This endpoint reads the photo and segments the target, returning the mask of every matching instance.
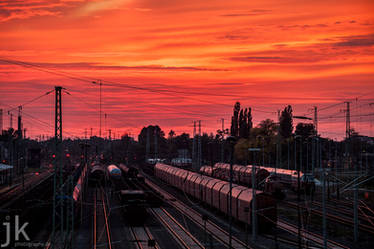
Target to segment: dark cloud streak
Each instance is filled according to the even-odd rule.
[[[169,66],[155,65],[133,66],[100,65],[97,63],[82,62],[70,63],[49,63],[31,62],[27,62],[41,67],[48,68],[73,69],[77,69],[100,70],[156,70],[168,71],[166,70],[175,71],[229,71],[226,69],[213,68],[195,67],[188,67],[190,66],[180,67]],[[0,60],[0,65],[9,65],[9,63]]]
[[[335,46],[352,47],[360,47],[373,46],[374,44],[374,33],[372,34],[356,36],[353,36],[343,37],[341,42],[338,42],[334,44]]]

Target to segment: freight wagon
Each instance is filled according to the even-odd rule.
[[[229,202],[232,202],[232,210],[231,215],[239,221],[249,224],[251,224],[251,216],[253,193],[252,189],[234,184],[232,186],[232,196],[230,201],[229,192],[229,184],[228,182],[175,167],[161,163],[157,163],[154,169],[155,176],[184,192],[190,195],[229,216]],[[274,198],[256,189],[256,207],[258,218],[259,229],[268,229],[274,225],[277,219],[276,210],[276,202]]]

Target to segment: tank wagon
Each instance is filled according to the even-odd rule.
[[[229,201],[229,184],[228,182],[175,167],[160,163],[155,164],[154,172],[155,176],[184,192],[190,195],[227,215],[229,214],[229,203],[231,200],[232,206],[232,211],[231,215],[239,221],[249,224],[251,224],[251,217],[250,213],[252,208],[252,203],[253,193],[252,189],[234,184],[232,186],[232,197]],[[276,213],[276,202],[272,197],[256,189],[256,197],[258,220],[259,228],[263,230],[273,226],[275,223],[277,218]]]
[[[100,184],[101,185],[105,185],[107,178],[107,172],[105,168],[102,165],[98,164],[97,164],[92,166],[89,177],[89,181],[90,185],[96,185]]]
[[[110,177],[116,179],[120,179],[122,175],[121,172],[121,171],[116,165],[112,164],[107,167],[107,170]]]
[[[135,168],[121,163],[119,166],[121,170],[122,171],[124,176],[128,178],[137,178],[138,176],[138,169]]]

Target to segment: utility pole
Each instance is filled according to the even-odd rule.
[[[154,152],[154,156],[156,160],[158,157],[158,139],[157,134],[158,136],[158,131],[155,125],[154,136],[154,147],[155,145]]]
[[[101,137],[102,127],[102,82],[103,81],[99,80],[100,92],[100,114],[99,112],[100,118],[100,124],[99,137]]]
[[[301,247],[301,222],[300,205],[300,200],[301,202],[300,193],[300,172],[302,165],[302,140],[300,136],[300,162],[297,169],[297,189],[298,195],[297,193],[298,207],[298,245],[300,249]]]
[[[53,244],[53,248],[56,248],[57,237],[60,237],[62,244],[64,230],[63,199],[62,200],[63,195],[61,187],[63,183],[62,154],[62,104],[61,95],[62,87],[56,85],[55,90],[55,142],[54,165],[54,183],[53,206],[53,228],[52,232]],[[60,230],[58,236],[57,235],[57,228],[61,229]],[[58,218],[60,218],[60,224],[58,224]]]
[[[346,139],[349,139],[350,137],[351,130],[350,127],[350,102],[346,101],[348,102],[344,102],[346,103]]]
[[[340,166],[340,163],[338,163],[338,144],[336,141],[335,146],[335,173],[337,178],[338,174],[338,168],[341,168],[337,166]],[[336,188],[337,197],[338,201],[340,199],[340,195],[339,182],[337,182],[336,186],[337,190]]]
[[[3,109],[0,109],[0,133],[2,133],[3,127]]]
[[[201,120],[198,121],[199,126],[199,130],[198,143],[198,169],[197,167],[198,171],[201,167],[202,165],[202,151],[201,136]]]
[[[90,131],[90,138],[92,138],[93,134],[93,128],[91,126]]]
[[[232,247],[232,200],[232,189],[233,171],[234,152],[234,148],[236,140],[235,137],[231,136],[227,138],[227,142],[229,143],[230,147],[230,163],[229,182],[229,213],[229,249],[233,248]]]
[[[314,177],[315,162],[315,153],[316,155],[315,150],[315,146],[316,148],[315,143],[315,139],[317,139],[316,135],[315,137],[312,138],[312,152],[311,150],[312,154],[311,156],[312,160],[312,174]]]
[[[84,132],[85,136],[85,139],[87,139],[87,128],[85,128],[85,134]]]
[[[276,173],[277,168],[279,168],[279,164],[278,166],[280,160],[279,159],[279,155],[280,139],[280,110],[277,110],[278,123],[277,130],[277,136],[276,153],[276,160],[275,175]]]
[[[20,172],[21,171],[23,175],[23,173],[22,163],[20,163],[20,159],[23,158],[23,154],[22,141],[22,118],[21,114],[22,106],[18,106],[18,122],[16,146],[16,152],[17,168],[16,173],[17,171],[17,176]]]
[[[256,177],[255,179],[256,171],[256,166],[255,153],[261,150],[258,148],[249,148],[248,150],[253,152],[253,163],[251,176],[252,186],[252,237],[253,241],[256,241],[257,239],[257,212],[256,193]]]
[[[98,83],[99,85],[99,137],[101,137],[102,133],[102,82],[100,78],[98,81],[92,81],[92,83],[97,85]]]
[[[107,130],[106,125],[107,117],[107,113],[104,113],[104,135],[105,133],[104,137],[107,138]]]
[[[193,121],[193,127],[194,125],[193,132],[193,136],[192,153],[192,168],[196,170],[196,148],[197,150],[196,145],[196,121]]]
[[[294,138],[294,161],[295,165],[294,166],[297,171],[297,198],[298,204],[297,208],[298,222],[298,248],[300,249],[302,248],[301,243],[301,224],[300,205],[300,166],[302,162],[302,157],[301,147],[300,150],[300,162],[298,166],[297,161],[297,138],[300,138],[300,143],[302,146],[301,136],[297,135]]]
[[[222,134],[221,149],[221,161],[223,164],[224,160],[224,133],[225,135],[224,126],[224,118],[221,119],[222,123]]]
[[[22,106],[18,106],[18,129],[17,127],[18,138],[22,139],[22,119],[21,114]]]
[[[354,216],[354,241],[357,242],[358,240],[359,233],[358,228],[358,193],[357,178],[355,175],[354,184],[354,202],[353,206]],[[351,160],[352,162],[351,155],[351,143],[350,145],[351,139],[350,119],[350,102],[345,102],[347,103],[346,118],[346,139],[348,139],[348,144],[349,142],[348,148],[348,152],[349,158],[348,156],[349,164],[349,168],[351,168]],[[355,163],[354,166],[354,171],[356,174],[357,170],[357,163]]]
[[[150,126],[147,127],[147,131],[146,146],[146,160],[148,160],[150,155]]]
[[[10,128],[13,128],[13,114],[12,113],[8,111],[8,115],[10,115]]]
[[[322,202],[323,220],[323,241],[324,249],[328,248],[327,247],[327,232],[326,225],[327,227],[326,220],[326,199],[325,195],[326,189],[325,168],[322,164],[322,149],[321,142],[319,139],[320,165],[320,169],[324,169],[322,171]]]
[[[315,134],[317,137],[318,133],[318,113],[317,106],[314,106],[314,119],[313,121],[315,129]]]
[[[109,139],[111,142],[111,129],[109,129]]]

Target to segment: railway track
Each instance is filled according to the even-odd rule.
[[[368,222],[372,224],[373,222],[374,224],[374,212],[373,208],[369,207],[363,200],[359,200],[358,203],[358,208],[360,212],[360,214],[369,220]],[[353,210],[353,206],[354,204],[353,200],[343,200],[331,199],[327,201],[334,204],[333,205],[341,207],[345,207],[349,210]]]
[[[138,226],[140,227],[130,227],[131,234],[133,237],[135,242],[138,249],[142,249],[152,247],[156,249],[160,249],[160,248],[156,243],[156,242],[153,237],[153,236],[147,227],[143,226]]]
[[[167,192],[162,189],[151,181],[145,178],[145,183],[149,186],[154,190],[163,196],[166,201],[173,207],[181,213],[187,217],[199,227],[204,230],[211,234],[213,238],[220,242],[227,247],[229,247],[230,241],[228,232],[213,222],[209,220],[204,221],[202,215],[182,202],[178,200],[173,196]],[[252,248],[244,242],[232,235],[231,240],[231,247],[240,249],[241,248]]]
[[[202,215],[198,213],[194,210],[190,208],[180,201],[176,200],[176,198],[159,187],[147,179],[146,180],[146,184],[147,184],[156,191],[160,193],[173,207],[191,219],[196,224],[201,227],[203,225],[202,219]],[[228,247],[228,233],[220,227],[214,223],[208,220],[206,225],[207,229],[212,235],[214,237]],[[322,248],[323,246],[323,239],[321,235],[303,229],[301,235],[304,241],[310,241],[314,244]],[[297,226],[288,223],[283,221],[278,221],[277,223],[278,227],[292,234],[297,236],[298,230]],[[234,237],[232,239],[232,248],[251,248],[242,241]],[[349,247],[343,245],[337,242],[330,240],[327,241],[328,248],[345,249]],[[292,241],[291,243],[287,243],[287,239],[282,238],[278,238],[279,243],[280,242],[284,241],[288,244],[297,245],[297,241]]]
[[[358,206],[359,214],[358,218],[363,222],[367,224],[366,228],[370,229],[370,225],[374,231],[374,217],[372,211],[364,202],[360,201],[361,205]],[[332,213],[335,213],[344,215],[348,217],[347,220],[352,220],[349,218],[353,217],[353,206],[349,207],[343,207],[339,205],[335,204],[331,204],[327,203],[325,207],[331,211],[328,212]],[[313,206],[317,206],[322,209],[322,203],[320,202],[313,202],[312,204]],[[361,223],[364,227],[365,227],[365,224]],[[351,222],[353,226],[353,221],[351,221]]]
[[[320,246],[323,247],[324,242],[322,236],[318,234],[308,231],[304,229],[301,229],[301,236],[303,239],[305,244],[306,241],[311,241]],[[284,221],[278,221],[277,224],[278,227],[291,233],[292,234],[298,234],[298,228],[297,226]],[[345,246],[337,242],[331,240],[327,240],[327,247],[329,248],[342,249],[349,249],[350,247]]]
[[[25,179],[24,186],[20,183],[9,188],[5,191],[2,192],[0,196],[0,203],[2,204],[1,209],[5,209],[9,207],[9,206],[27,193],[53,176],[53,173],[49,172],[50,171],[46,171],[37,176],[27,177],[29,178]]]
[[[332,212],[327,212],[326,215],[327,219],[332,220],[330,221],[338,222],[344,225],[353,226],[353,220],[343,216],[338,212],[345,212],[336,208],[339,208],[337,207],[333,207],[334,211],[334,214],[330,213]],[[370,234],[374,234],[374,227],[370,225],[360,223],[359,225],[359,229]],[[312,213],[317,215],[322,216],[323,214],[322,210],[313,208],[311,209],[310,209]],[[297,208],[298,204],[293,202],[285,201],[282,202],[291,207],[296,208]],[[300,205],[300,208],[307,210],[310,208],[305,205]],[[353,217],[353,213],[348,215],[349,217]],[[314,201],[313,205],[317,204]],[[322,208],[322,205],[319,207]]]
[[[108,214],[105,194],[103,188],[95,189],[94,200],[94,206],[93,229],[93,249],[101,248],[105,248],[112,249],[112,243],[111,238],[110,227],[108,219]],[[99,201],[99,206],[98,204]]]
[[[361,205],[358,208],[361,213],[363,217],[365,217],[368,223],[374,227],[374,210],[369,207],[364,201],[360,200]]]
[[[150,213],[163,225],[174,238],[182,248],[189,249],[189,248],[193,249],[197,249],[199,248],[203,249],[205,248],[187,229],[183,226],[169,213],[163,208],[152,208],[148,209],[149,214]]]

